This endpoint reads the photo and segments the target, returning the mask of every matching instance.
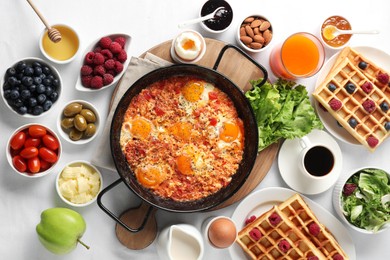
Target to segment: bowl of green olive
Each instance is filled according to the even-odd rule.
[[[81,100],[72,100],[66,104],[61,111],[57,121],[57,127],[61,137],[65,140],[71,143],[76,144],[85,144],[93,140],[97,136],[99,128],[100,120],[99,112],[94,105],[87,101]]]

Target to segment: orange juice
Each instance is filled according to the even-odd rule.
[[[281,77],[287,79],[293,79],[309,77],[317,73],[323,64],[325,55],[324,53],[324,49],[320,41],[314,36],[308,33],[296,33],[289,37],[281,44],[272,51],[270,58],[270,66],[276,77]]]

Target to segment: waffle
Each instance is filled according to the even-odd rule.
[[[274,259],[309,259],[309,257],[316,256],[320,259],[327,259],[299,230],[288,217],[284,215],[278,207],[274,206],[271,210],[267,212],[245,227],[238,234],[237,242],[249,256],[253,259],[269,260]],[[271,225],[269,218],[273,213],[277,213],[281,217],[281,221],[275,226]],[[255,228],[260,231],[262,235],[262,237],[256,241],[251,234]],[[284,252],[279,245],[286,242],[286,240],[291,247],[287,252]]]
[[[331,233],[327,230],[325,226],[321,224],[305,202],[299,194],[296,194],[278,206],[280,209],[289,220],[294,223],[295,226],[314,244],[316,248],[320,250],[327,259],[333,259],[333,256],[337,254],[341,255],[345,259],[347,259],[347,256]],[[318,234],[314,235],[310,231],[311,226],[314,222],[319,228]]]
[[[390,132],[385,127],[386,123],[390,122],[390,109],[386,110],[381,108],[381,104],[386,103],[389,107],[390,103],[390,86],[381,83],[377,80],[375,75],[385,72],[350,48],[346,48],[340,54],[335,63],[336,63],[322,84],[317,87],[313,93],[315,98],[338,122],[345,129],[370,151],[372,152],[389,136]],[[352,94],[348,93],[346,86],[352,82],[356,88]],[[368,64],[365,70],[360,69],[357,65],[362,60]],[[372,107],[376,107],[374,111],[367,111],[367,102],[372,102]],[[337,100],[341,102],[341,108],[338,106],[332,108],[331,103]],[[365,92],[364,84],[371,84],[372,90]],[[332,84],[334,89],[328,88]]]

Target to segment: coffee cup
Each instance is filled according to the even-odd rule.
[[[298,164],[301,172],[305,177],[312,179],[323,179],[330,178],[336,167],[335,166],[339,159],[335,155],[335,151],[333,151],[332,146],[320,141],[310,140],[306,135],[299,140],[299,143],[302,149],[300,153],[299,160]]]

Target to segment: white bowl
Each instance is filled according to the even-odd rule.
[[[60,135],[63,139],[70,143],[79,145],[88,143],[95,139],[100,129],[100,114],[97,108],[91,103],[87,101],[83,100],[72,100],[65,104],[60,111],[61,111],[57,119],[57,128]],[[69,136],[69,134],[70,130],[65,129],[61,126],[61,122],[65,117],[63,113],[64,110],[66,106],[67,106],[72,103],[77,103],[81,104],[83,108],[85,108],[89,109],[95,114],[96,118],[96,122],[94,123],[96,127],[96,131],[94,135],[88,138],[84,137],[83,137],[79,140],[72,140]]]
[[[42,32],[39,39],[39,45],[41,53],[45,56],[45,58],[55,63],[60,64],[65,64],[70,62],[74,60],[78,53],[80,48],[80,40],[78,35],[76,31],[71,27],[67,25],[61,24],[57,24],[52,26],[57,29],[61,34],[62,40],[56,43],[55,43],[50,40],[47,35],[47,31],[46,27]],[[72,52],[70,56],[58,58],[54,57],[47,52],[60,53],[56,55],[60,55],[68,51]],[[48,41],[46,45],[43,44],[44,41]]]
[[[95,166],[88,162],[83,160],[76,160],[78,161],[73,161],[67,164],[58,174],[56,178],[56,185],[55,183],[57,193],[61,199],[63,201],[67,204],[74,207],[82,207],[90,205],[96,201],[98,195],[101,191],[103,187],[103,180],[102,176],[100,172]],[[80,166],[83,165],[92,171],[97,173],[99,177],[100,185],[98,191],[91,199],[84,203],[74,203],[70,201],[66,198],[63,195],[60,190],[59,182],[61,175],[62,177],[63,172],[66,167],[78,167]],[[77,184],[77,177],[75,177],[76,182]]]
[[[228,25],[224,28],[219,30],[216,30],[212,29],[205,24],[205,22],[201,22],[200,24],[202,28],[206,31],[211,33],[218,34],[226,31],[231,27],[233,20],[234,14],[232,8],[228,2],[223,0],[221,1],[206,1],[202,6],[199,12],[199,17],[202,17],[202,11],[205,10],[212,10],[212,12],[208,12],[205,14],[209,14],[216,10],[217,8],[221,7],[225,7],[225,9],[229,12],[231,12],[231,20]]]
[[[247,16],[241,20],[239,21],[241,21],[238,25],[236,33],[236,40],[240,47],[246,51],[252,53],[258,53],[268,49],[271,44],[273,39],[274,31],[272,24],[268,18],[262,15],[256,14],[251,15]],[[247,18],[248,18],[251,17],[261,18],[269,22],[271,25],[269,30],[272,32],[272,37],[270,41],[264,46],[264,45],[259,49],[250,48],[240,40],[240,30],[241,26]]]
[[[104,35],[98,38],[89,45],[86,49],[82,56],[82,58],[78,70],[79,68],[79,74],[75,87],[77,90],[85,92],[94,92],[103,90],[111,87],[115,85],[124,73],[125,72],[130,61],[130,57],[128,52],[130,44],[131,38],[128,34],[117,33],[115,34]],[[97,47],[100,40],[100,39],[104,37],[111,37],[109,38],[114,39],[117,37],[123,37],[127,40],[123,48],[126,52],[128,56],[126,61],[123,64],[123,70],[115,76],[113,82],[98,89],[89,88],[82,85],[80,70],[81,68],[84,64],[84,60],[87,53],[94,50]]]
[[[341,197],[343,192],[343,188],[348,179],[362,170],[367,169],[380,169],[376,167],[362,167],[364,168],[359,168],[354,170],[349,174],[346,175],[338,181],[334,188],[333,193],[332,200],[334,209],[341,220],[348,226],[354,230],[360,233],[367,234],[377,234],[386,230],[390,228],[390,223],[388,223],[381,228],[381,229],[376,232],[373,231],[360,228],[350,223],[346,217],[343,212],[343,206],[341,201]],[[387,174],[389,181],[390,179],[390,173],[385,171]]]
[[[62,153],[62,145],[60,140],[56,133],[48,127],[44,125],[35,123],[30,123],[22,126],[16,129],[10,137],[9,137],[6,148],[6,154],[7,160],[9,164],[15,172],[22,176],[30,178],[35,178],[42,177],[50,173],[52,170],[57,164],[61,157]],[[41,171],[37,173],[22,172],[16,169],[13,163],[13,157],[11,153],[11,141],[14,136],[21,131],[27,130],[30,126],[34,126],[32,125],[36,125],[44,127],[49,134],[56,138],[59,144],[59,148],[57,150],[57,161],[52,164],[49,168],[43,171]],[[40,141],[41,145],[43,144],[42,140]],[[22,148],[18,149],[16,151],[20,151]],[[27,165],[27,160],[26,163]]]
[[[20,62],[24,61],[26,64],[30,65],[34,63],[35,62],[39,62],[41,65],[46,66],[49,68],[55,78],[59,80],[59,84],[57,88],[58,95],[56,100],[49,109],[38,115],[34,115],[29,113],[21,114],[14,109],[8,102],[4,96],[5,93],[4,86],[7,75],[5,73],[1,80],[1,95],[6,106],[15,114],[21,117],[28,118],[34,118],[43,116],[48,114],[52,109],[58,102],[61,96],[62,88],[62,79],[57,69],[56,68],[45,61],[39,58],[33,57],[28,57],[17,61],[11,66],[8,68],[14,67]]]

